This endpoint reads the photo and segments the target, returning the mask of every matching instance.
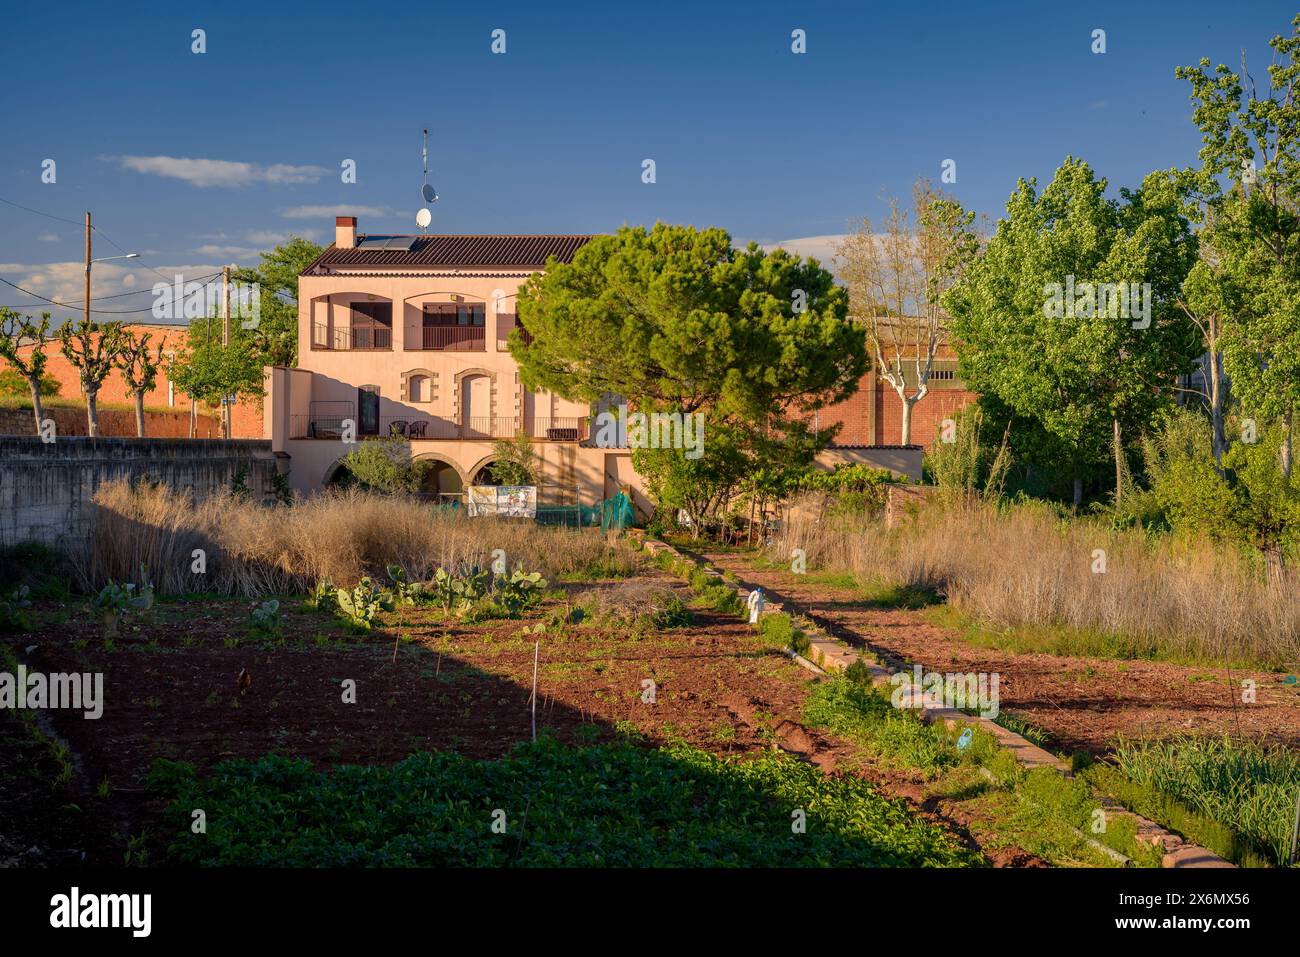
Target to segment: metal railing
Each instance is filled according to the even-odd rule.
[[[340,351],[365,351],[390,350],[392,346],[392,329],[384,327],[351,327],[331,329],[327,323],[314,323],[313,327],[312,348],[316,349]]]
[[[518,329],[524,345],[532,344],[533,336],[523,326],[519,324],[517,318],[510,316],[498,316],[497,343],[498,351],[506,351],[508,347],[508,341],[511,331]]]
[[[510,439],[522,434],[534,440],[577,442],[585,440],[588,434],[588,419],[584,417],[545,417],[520,419],[516,417],[471,417],[462,423],[442,417],[416,414],[380,417],[376,434],[401,436],[413,440],[489,440]],[[310,415],[291,415],[289,438],[341,439],[346,423],[351,420],[353,434],[360,438],[367,437],[349,403],[336,403],[350,408],[313,410]]]
[[[481,352],[486,351],[486,341],[485,326],[425,326],[417,329],[413,328],[407,330],[405,349],[409,351],[438,351]]]

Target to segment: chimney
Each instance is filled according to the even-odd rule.
[[[356,231],[357,221],[356,217],[350,217],[338,216],[336,220],[335,247],[340,248],[354,248],[356,244]]]

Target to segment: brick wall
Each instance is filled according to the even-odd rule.
[[[953,416],[976,398],[976,394],[964,389],[931,390],[912,410],[910,442],[928,449],[939,434],[943,420]],[[902,403],[897,394],[891,387],[886,385],[877,388],[876,421],[877,444],[900,444],[902,431]]]
[[[838,421],[842,426],[834,441],[836,445],[901,445],[902,403],[894,389],[870,374],[863,379],[858,392],[845,401],[820,411],[819,422],[823,427]],[[951,417],[976,399],[976,393],[962,388],[951,388],[947,382],[943,388],[934,387],[913,409],[910,443],[928,448],[939,434],[943,420]]]
[[[48,343],[45,348],[47,359],[46,375],[59,383],[59,396],[66,398],[80,398],[81,392],[77,369],[64,357],[56,341]],[[232,438],[261,438],[263,430],[261,400],[242,400],[232,408]],[[144,323],[124,325],[124,329],[138,334],[146,332],[151,334],[150,349],[155,349],[165,341],[165,352],[174,352],[184,347],[187,331],[184,327]],[[191,401],[178,389],[169,391],[165,368],[159,371],[156,387],[145,395],[145,405],[188,413]],[[104,381],[98,394],[102,423],[105,410],[101,407],[109,403],[134,403],[119,370],[114,370]],[[127,431],[107,433],[135,436],[134,412],[128,412],[131,423]],[[215,415],[208,407],[200,406],[200,415]],[[221,436],[219,426],[212,436]],[[189,435],[187,429],[179,435]]]
[[[189,412],[145,412],[146,436],[150,438],[189,438]],[[57,436],[88,436],[88,426],[84,408],[46,406],[44,410],[45,417],[54,420]],[[100,408],[98,412],[100,435],[107,437],[136,437],[137,429],[134,411],[114,410]],[[12,435],[27,436],[35,434],[35,423],[31,409],[0,408],[0,435]],[[214,416],[200,413],[196,427],[196,438],[221,438],[221,422]]]

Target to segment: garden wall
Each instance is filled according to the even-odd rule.
[[[146,437],[188,438],[190,412],[162,412],[145,410]],[[44,411],[45,417],[54,420],[57,436],[84,436],[89,433],[85,409],[65,406],[45,406]],[[99,408],[98,413],[100,435],[134,437],[137,430],[134,410],[111,409]],[[35,435],[34,417],[30,408],[0,408],[0,435]],[[221,424],[216,416],[201,413],[197,417],[196,438],[215,438],[221,435]]]
[[[231,488],[240,469],[247,471],[244,481],[256,501],[271,495],[271,476],[278,468],[268,440],[94,438],[62,435],[54,443],[45,443],[35,436],[0,436],[0,545],[33,540],[56,546],[71,546],[85,539],[92,496],[100,484],[115,479],[149,479],[191,492],[199,498]]]

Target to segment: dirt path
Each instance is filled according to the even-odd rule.
[[[1237,733],[1271,739],[1292,746],[1300,745],[1300,685],[1284,685],[1276,673],[1232,671],[1231,684],[1226,669],[1133,660],[1124,661],[1001,651],[979,647],[963,640],[957,632],[927,622],[923,611],[872,608],[853,589],[820,583],[782,569],[759,568],[748,554],[704,550],[698,553],[716,566],[733,572],[746,587],[761,586],[774,601],[791,600],[810,612],[819,623],[848,640],[856,639],[931,669],[947,672],[999,673],[1000,706],[1052,734],[1056,748],[1104,753],[1121,733],[1129,738],[1163,736],[1180,732]],[[1241,704],[1241,680],[1255,679],[1258,699],[1252,704]]]

